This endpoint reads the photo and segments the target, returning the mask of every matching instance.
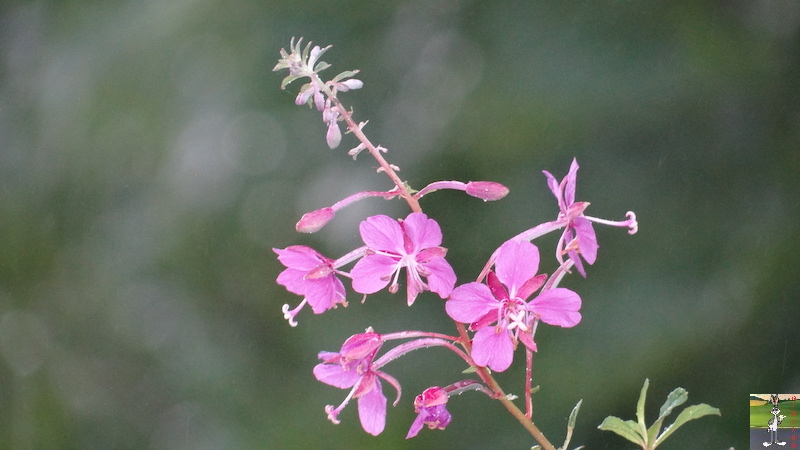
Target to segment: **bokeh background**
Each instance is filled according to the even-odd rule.
[[[371,325],[381,332],[415,329],[453,332],[437,296],[425,293],[410,310],[401,295],[375,294],[364,305],[351,292],[350,307],[315,316],[307,310],[293,329],[281,318],[281,305],[300,301],[273,281],[282,268],[270,248],[305,243],[335,258],[358,245],[357,223],[369,214],[403,216],[409,211],[401,203],[370,200],[352,206],[316,235],[297,235],[293,225],[301,215],[359,191],[391,187],[366,156],[354,161],[344,153],[356,143],[349,135],[337,151],[327,149],[319,113],[293,104],[299,84],[280,91],[281,73],[270,72],[292,36],[335,46],[324,57],[338,71],[361,68],[365,88],[342,96],[404,176],[417,189],[436,179],[495,180],[512,189],[503,202],[485,203],[457,192],[439,192],[423,199],[423,209],[440,222],[460,283],[473,279],[496,246],[522,230],[555,217],[557,209],[540,170],[564,176],[573,157],[579,160],[578,199],[591,202],[590,215],[620,220],[628,209],[637,212],[641,230],[634,237],[616,228],[598,227],[599,257],[586,279],[573,275],[563,283],[583,296],[583,321],[575,329],[541,328],[535,364],[535,420],[556,445],[562,443],[568,414],[578,399],[584,399],[572,447],[633,448],[616,435],[595,429],[607,414],[632,419],[640,387],[649,378],[649,421],[673,387],[687,388],[690,404],[705,402],[722,409],[722,415],[688,423],[663,448],[746,448],[749,393],[800,392],[798,281],[800,162],[800,3],[791,0],[638,2],[428,1],[40,1],[5,1],[0,8],[0,448],[162,448],[166,449],[283,448],[529,448],[534,442],[497,403],[471,392],[450,401],[454,420],[446,431],[424,430],[411,442],[403,439],[414,416],[410,402],[423,388],[464,378],[459,360],[440,348],[417,352],[386,367],[406,389],[400,404],[389,411],[387,430],[377,438],[361,432],[354,404],[345,410],[337,427],[326,421],[323,406],[340,402],[347,392],[317,382],[311,373],[319,350],[337,350],[345,338]],[[522,367],[518,364],[499,377],[509,391],[521,394]],[[536,242],[549,256],[558,236],[548,236]]]

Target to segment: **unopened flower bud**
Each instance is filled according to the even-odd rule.
[[[326,140],[328,145],[332,150],[338,147],[341,141],[342,136],[341,131],[338,124],[336,120],[332,120],[328,125],[328,130],[326,134]]]
[[[334,217],[335,213],[333,209],[329,207],[328,207],[310,212],[303,215],[296,225],[296,231],[303,233],[313,233],[320,230],[323,227]]]
[[[311,84],[305,84],[301,89],[295,100],[295,104],[299,106],[305,105],[309,100],[314,93],[314,89],[312,88]]]
[[[467,183],[466,188],[466,193],[471,196],[482,199],[485,201],[492,201],[499,200],[506,196],[509,192],[509,189],[503,185],[499,183],[488,181],[472,181]]]
[[[349,79],[336,84],[338,91],[345,92],[352,89],[359,89],[363,87],[363,81],[356,79]]]

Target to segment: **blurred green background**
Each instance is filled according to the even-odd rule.
[[[798,281],[800,162],[800,3],[792,1],[563,2],[438,0],[434,1],[46,1],[4,2],[0,9],[0,448],[153,448],[176,449],[269,448],[529,448],[534,442],[498,404],[474,392],[450,400],[454,421],[446,431],[423,430],[415,440],[403,440],[414,415],[410,402],[424,387],[462,379],[460,361],[441,348],[415,353],[386,367],[406,389],[399,406],[389,410],[386,432],[375,438],[361,431],[354,404],[343,411],[338,427],[326,421],[323,405],[340,403],[347,392],[316,382],[311,372],[318,350],[337,350],[345,338],[371,325],[380,332],[420,329],[452,333],[439,298],[426,292],[410,310],[401,295],[375,294],[363,306],[351,291],[350,307],[315,316],[307,310],[293,329],[282,319],[281,305],[300,301],[273,281],[282,268],[270,248],[305,243],[335,258],[358,245],[357,223],[371,213],[406,216],[404,204],[370,199],[345,210],[319,234],[298,236],[293,225],[301,215],[361,190],[391,187],[366,156],[354,162],[344,152],[356,143],[346,134],[341,149],[328,150],[319,113],[293,104],[299,84],[280,91],[281,73],[270,72],[292,35],[335,47],[323,58],[335,66],[328,73],[360,68],[364,89],[342,95],[374,141],[390,149],[388,156],[414,188],[438,179],[497,180],[512,190],[503,202],[485,203],[457,192],[440,192],[423,199],[423,209],[440,222],[460,284],[474,278],[492,251],[508,237],[557,215],[541,169],[563,177],[573,156],[579,160],[578,199],[591,202],[589,215],[620,220],[628,209],[637,212],[641,230],[634,237],[619,229],[597,227],[601,251],[586,280],[574,274],[563,283],[583,296],[583,321],[573,329],[542,327],[537,335],[535,421],[560,446],[571,407],[584,399],[572,447],[631,448],[618,436],[595,429],[607,414],[632,419],[643,378],[650,377],[649,421],[673,387],[687,388],[690,402],[719,406],[723,415],[688,423],[663,448],[746,448],[750,392],[800,392]],[[510,391],[521,395],[522,366],[518,363],[498,377]],[[557,235],[537,240],[543,255],[551,254]]]

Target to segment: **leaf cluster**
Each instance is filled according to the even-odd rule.
[[[712,414],[721,415],[719,409],[706,404],[700,404],[689,406],[683,410],[672,424],[661,430],[664,420],[674,409],[687,401],[688,393],[685,389],[678,387],[667,396],[665,403],[661,406],[658,417],[651,426],[647,427],[644,414],[646,395],[650,379],[646,379],[642,388],[637,405],[637,421],[629,420],[623,420],[614,416],[608,416],[598,427],[599,429],[613,432],[640,446],[645,450],[652,450],[656,448],[681,426],[691,420]]]

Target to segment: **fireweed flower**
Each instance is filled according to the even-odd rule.
[[[328,418],[335,424],[339,423],[338,415],[353,397],[358,399],[358,411],[361,424],[364,430],[373,435],[381,434],[385,426],[387,399],[382,393],[381,378],[397,389],[397,398],[394,405],[399,401],[401,390],[398,381],[389,375],[379,370],[373,359],[383,343],[382,336],[369,329],[365,333],[354,335],[347,339],[338,353],[328,352],[320,352],[319,357],[323,362],[314,367],[313,372],[317,380],[338,388],[351,390],[343,402],[337,408],[330,404],[325,408]]]
[[[556,179],[549,171],[543,171],[550,189],[556,198],[560,209],[558,220],[563,220],[567,222],[557,247],[557,258],[563,265],[563,254],[567,253],[579,272],[584,278],[586,275],[581,258],[591,265],[595,262],[599,246],[592,222],[602,223],[608,225],[629,227],[629,234],[635,234],[638,228],[635,215],[631,210],[627,214],[628,220],[619,222],[611,221],[585,216],[583,211],[589,206],[589,202],[575,202],[576,182],[578,166],[576,159],[573,159],[568,173],[560,183]]]
[[[448,394],[446,390],[440,387],[436,386],[428,388],[415,398],[414,403],[415,412],[418,414],[412,424],[406,437],[408,439],[415,437],[423,427],[423,425],[427,425],[431,429],[445,429],[450,423],[452,418],[449,412],[446,408],[446,404],[448,400]]]
[[[337,278],[334,266],[334,261],[320,254],[311,247],[297,245],[281,249],[272,249],[278,256],[278,260],[287,268],[278,275],[277,283],[286,287],[288,291],[304,297],[301,303],[294,309],[290,311],[288,304],[283,307],[284,316],[293,327],[298,323],[293,319],[307,302],[315,314],[320,314],[340,303],[346,306],[345,297],[345,290],[341,281]]]
[[[444,258],[447,250],[440,246],[442,239],[441,229],[436,221],[421,213],[410,213],[405,220],[396,220],[384,215],[371,216],[360,224],[360,233],[364,242],[368,248],[366,256],[358,261],[351,271],[353,290],[363,294],[372,294],[389,285],[389,291],[393,293],[397,292],[400,269],[405,268],[407,281],[407,302],[409,306],[413,304],[418,294],[425,290],[429,290],[438,294],[443,298],[448,298],[455,284],[456,276],[452,268]],[[424,276],[427,282],[422,282]]]
[[[555,288],[544,291],[530,301],[526,300],[545,283],[546,275],[536,275],[539,262],[539,253],[537,247],[529,241],[506,241],[498,250],[494,273],[489,271],[486,285],[475,282],[465,284],[455,288],[445,306],[449,316],[459,322],[470,324],[470,329],[478,331],[474,334],[472,356],[476,364],[500,372],[506,370],[512,363],[514,350],[519,340],[532,351],[537,351],[533,336],[536,321],[540,320],[548,324],[564,327],[571,327],[579,323],[581,300],[577,293],[565,288]]]

